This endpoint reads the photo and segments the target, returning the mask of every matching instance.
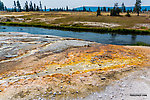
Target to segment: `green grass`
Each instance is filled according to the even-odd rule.
[[[141,29],[146,29],[146,27],[141,27]]]
[[[150,44],[149,44],[142,42],[138,42],[134,44],[130,44],[133,46],[150,46]]]

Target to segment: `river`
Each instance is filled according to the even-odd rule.
[[[150,35],[123,35],[112,33],[102,33],[104,34],[89,32],[80,32],[66,31],[51,29],[40,28],[34,27],[25,27],[9,26],[0,26],[0,32],[26,32],[32,34],[52,35],[64,37],[68,37],[82,39],[90,41],[92,41],[105,44],[123,45],[133,44],[137,42],[143,42],[149,44],[150,44]]]

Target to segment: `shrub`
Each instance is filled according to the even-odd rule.
[[[128,10],[126,15],[124,16],[131,17],[130,12],[129,14],[129,10]]]

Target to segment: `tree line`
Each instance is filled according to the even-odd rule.
[[[3,5],[5,4],[0,0],[0,10],[3,11],[9,11],[16,12],[27,11],[25,12],[33,11],[84,11],[91,12],[91,11],[90,7],[89,9],[85,9],[87,8],[83,6],[83,9],[78,10],[74,8],[73,9],[69,9],[69,8],[67,5],[66,8],[53,8],[55,9],[49,8],[49,10],[47,10],[47,8],[45,5],[43,9],[42,3],[40,0],[39,5],[36,4],[31,1],[27,2],[29,1],[25,1],[25,3],[23,7],[21,5],[19,1],[20,0],[14,1],[12,9],[7,9],[7,7]],[[111,10],[111,8],[101,7],[102,8],[98,7],[97,14],[97,16],[102,15],[99,13],[104,12],[110,12],[110,15],[113,16],[119,16],[119,13],[122,12],[127,12],[127,17],[129,14],[129,13],[133,12],[137,12],[138,16],[141,10],[141,0],[136,0],[135,6],[134,9],[126,10],[126,7],[124,3],[123,2],[121,7],[118,7],[118,3],[115,3],[113,8]],[[143,11],[147,11],[146,7]]]
[[[48,10],[46,6],[45,5],[43,9],[42,2],[40,1],[38,6],[35,2],[34,4],[32,1],[27,2],[29,1],[25,1],[25,3],[23,7],[21,5],[19,0],[13,2],[13,7],[11,9],[7,9],[7,7],[3,5],[5,4],[0,0],[0,11],[5,11],[18,12],[27,11],[25,12],[34,11],[47,11],[47,10],[50,11],[77,11],[74,9],[69,9],[69,8],[67,5],[66,8],[61,7],[63,8],[53,8],[55,9],[49,8],[49,10]]]
[[[23,10],[19,1],[19,0],[15,1],[14,0],[14,4],[12,9],[11,10],[15,12],[19,12],[24,11],[28,12],[31,11],[43,11],[41,0],[39,3],[39,5],[37,5],[34,3],[31,2],[33,1],[28,1],[30,2],[26,1],[23,8]]]
[[[106,11],[110,12],[110,16],[120,16],[120,13],[123,12],[127,12],[126,16],[130,17],[130,12],[136,12],[138,17],[141,10],[141,0],[136,0],[135,6],[133,10],[132,9],[128,10],[127,11],[124,3],[122,3],[122,7],[120,8],[119,9],[118,3],[115,3],[113,8],[111,10],[109,7],[107,11],[106,8],[107,7],[104,7],[100,9],[100,7],[98,7],[97,14],[97,16],[101,15],[101,11],[108,12]],[[147,9],[143,10],[146,11],[147,11]]]

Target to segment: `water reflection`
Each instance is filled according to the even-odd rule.
[[[112,33],[111,36],[111,40],[114,42],[117,35],[118,34]]]
[[[132,35],[131,38],[131,42],[132,44],[136,43],[136,41],[137,35]]]

